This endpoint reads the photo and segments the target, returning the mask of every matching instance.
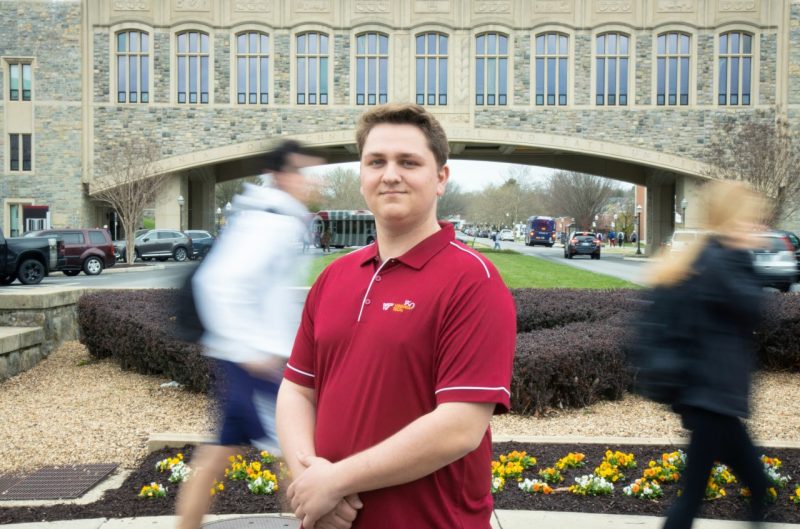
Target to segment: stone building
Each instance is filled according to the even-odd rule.
[[[7,236],[40,226],[90,226],[108,224],[114,217],[91,197],[99,176],[114,171],[106,157],[126,141],[153,139],[161,150],[157,171],[170,175],[155,204],[157,227],[211,228],[215,223],[214,183],[259,173],[258,157],[276,137],[295,137],[311,144],[332,161],[354,160],[354,122],[365,107],[387,101],[416,101],[431,108],[447,128],[454,158],[515,162],[579,170],[647,186],[648,238],[659,242],[672,228],[675,202],[687,196],[690,205],[707,170],[703,152],[707,140],[724,122],[773,121],[780,116],[795,125],[800,103],[800,0],[0,0],[0,168],[1,226]],[[685,213],[689,225],[697,213],[690,207]],[[185,197],[187,207],[178,207],[177,196]]]

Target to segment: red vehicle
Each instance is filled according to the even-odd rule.
[[[116,262],[113,242],[107,230],[101,229],[50,229],[26,233],[24,237],[55,236],[64,243],[65,255],[65,262],[63,266],[59,266],[58,270],[69,276],[76,276],[82,271],[88,275],[99,275],[105,267],[113,267]]]

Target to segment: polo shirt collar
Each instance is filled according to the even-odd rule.
[[[396,258],[396,260],[410,267],[418,270],[424,267],[426,263],[455,239],[454,229],[451,223],[447,223],[439,222],[440,230],[425,239],[404,254]],[[377,240],[368,251],[361,263],[362,266],[372,262],[376,262],[380,260]]]

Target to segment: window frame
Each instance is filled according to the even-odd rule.
[[[470,84],[470,106],[479,107],[512,107],[514,94],[514,47],[515,43],[514,32],[511,28],[495,25],[476,27],[470,34]],[[507,38],[506,67],[506,102],[501,104],[499,100],[499,85],[496,93],[497,99],[494,104],[488,104],[488,86],[484,86],[484,100],[480,105],[477,101],[478,93],[478,71],[477,67],[478,55],[477,51],[478,37],[487,35],[492,33],[503,36]],[[484,59],[491,56],[483,54]],[[498,54],[496,58],[502,57]],[[499,81],[499,72],[497,80]]]
[[[353,54],[351,65],[354,73],[352,88],[354,105],[361,107],[368,107],[388,103],[391,98],[391,88],[390,84],[392,79],[391,56],[392,35],[383,29],[369,29],[359,28],[359,32],[354,32],[351,42],[351,47]],[[363,58],[366,62],[370,59],[376,59],[375,84],[378,91],[374,94],[369,93],[369,71],[368,66],[365,62],[364,85],[365,83],[364,100],[361,104],[358,99],[359,94],[358,71],[358,61]],[[380,89],[381,83],[380,60],[386,58],[386,100],[382,102]],[[367,37],[367,42],[364,54],[358,54],[358,41],[359,37]],[[369,35],[376,35],[376,49],[374,53],[369,53]],[[386,38],[386,54],[381,54],[381,37]],[[376,96],[373,103],[369,99],[372,95]]]
[[[9,132],[5,132],[5,140],[8,146],[4,153],[4,158],[8,159],[5,165],[6,172],[16,174],[33,174],[35,171],[34,159],[35,161],[35,144],[33,132]],[[29,168],[25,170],[25,137],[29,138],[29,149],[30,151]],[[16,144],[17,154],[17,169],[12,169],[12,151]],[[15,143],[13,138],[15,135],[17,138]]]
[[[109,73],[110,77],[109,90],[109,99],[112,104],[123,105],[148,105],[153,102],[154,88],[154,49],[155,33],[153,29],[143,24],[126,23],[115,25],[109,28]],[[128,57],[135,55],[140,57],[146,56],[148,68],[148,82],[147,90],[148,102],[128,102],[130,91],[126,91],[126,102],[118,102],[119,86],[119,70],[117,44],[118,33],[133,31],[147,33],[149,42],[149,49],[146,55],[140,51],[132,53],[128,51],[123,53]],[[137,99],[141,100],[142,88],[140,85],[137,94]],[[130,69],[126,73],[126,83],[130,78]],[[141,83],[141,68],[139,68],[138,75]]]
[[[422,95],[424,101],[423,106],[440,107],[446,107],[451,101],[450,93],[452,90],[452,73],[453,57],[452,53],[454,37],[444,28],[418,28],[411,36],[411,43],[410,47],[413,59],[413,67],[414,73],[411,80],[411,93],[414,94],[413,99],[415,103],[420,104],[417,99],[417,83],[418,79],[417,72],[417,60],[421,58],[425,61],[425,78],[423,82],[424,91]],[[434,56],[427,52],[427,39],[426,42],[426,53],[420,56],[416,51],[416,42],[417,38],[422,36],[426,38],[431,34],[437,34],[438,38],[445,37],[447,40],[447,54],[436,53]],[[437,59],[436,72],[437,76],[435,98],[435,104],[429,104],[427,101],[428,94],[427,87],[428,60],[432,58]],[[445,72],[447,86],[443,95],[441,92],[439,82],[441,79],[441,71],[437,62],[444,58],[447,62]],[[444,94],[444,103],[439,102]],[[437,38],[437,53],[438,51],[439,42]]]
[[[275,101],[275,97],[274,88],[275,84],[274,77],[274,63],[275,33],[274,29],[268,26],[252,24],[245,24],[236,26],[231,28],[230,39],[230,93],[229,100],[234,107],[254,107],[266,105],[273,105]],[[238,58],[237,37],[243,33],[255,32],[263,34],[267,36],[269,49],[266,55],[267,61],[267,95],[268,99],[266,103],[261,103],[261,91],[258,92],[258,103],[249,103],[249,92],[246,92],[246,103],[238,103]],[[259,74],[259,90],[260,88],[260,76]],[[255,56],[248,53],[247,56]],[[257,56],[262,57],[261,53]]]
[[[24,103],[31,103],[34,101],[35,87],[35,58],[31,57],[25,57],[16,56],[12,57],[3,57],[3,74],[6,81],[4,86],[1,100],[6,102],[15,104]],[[19,84],[17,89],[18,93],[16,98],[11,98],[11,70],[13,66],[19,67]],[[30,73],[30,80],[29,99],[24,99],[24,66],[28,66]]]
[[[618,26],[604,26],[595,29],[592,33],[591,37],[592,39],[591,44],[592,48],[590,76],[591,74],[591,85],[590,90],[592,106],[599,108],[632,108],[635,104],[635,94],[636,58],[635,54],[636,46],[636,38],[635,34],[631,32],[630,28]],[[597,59],[601,57],[597,52],[597,41],[598,37],[607,35],[611,33],[623,36],[628,37],[628,53],[627,58],[628,62],[627,83],[627,102],[624,106],[619,103],[619,82],[617,89],[617,101],[613,106],[607,103],[608,94],[607,75],[606,76],[604,88],[604,104],[597,104]],[[626,58],[622,55],[612,55],[604,54],[603,57],[607,57]],[[617,66],[617,76],[619,76],[619,66]]]
[[[760,78],[760,42],[761,34],[757,27],[743,24],[729,24],[716,28],[714,32],[714,53],[713,84],[713,92],[714,106],[722,108],[753,108],[758,105],[760,90],[759,92]],[[730,105],[726,100],[726,104],[719,104],[719,84],[720,42],[720,37],[725,34],[733,32],[745,33],[750,35],[752,39],[751,52],[750,56],[751,60],[751,68],[750,105],[744,105],[740,103],[736,105]]]
[[[654,29],[652,35],[652,48],[651,52],[652,70],[652,106],[657,107],[670,108],[693,107],[696,103],[697,56],[698,36],[697,31],[690,27],[681,25],[666,25]],[[658,59],[660,55],[658,51],[658,37],[669,33],[681,33],[689,36],[689,75],[687,101],[685,105],[680,104],[680,88],[678,92],[675,106],[668,104],[668,73],[665,67],[665,102],[662,106],[658,104]],[[673,55],[667,54],[666,57],[681,57],[680,53]],[[680,76],[677,82],[679,87]],[[677,48],[680,49],[680,41]]]
[[[214,104],[215,84],[215,34],[213,28],[200,23],[192,23],[175,26],[170,31],[170,93],[169,100],[171,106],[182,107],[203,107]],[[193,103],[189,101],[190,87],[186,86],[186,101],[182,103],[178,101],[179,76],[178,65],[179,61],[178,40],[180,34],[194,32],[207,35],[209,40],[208,57],[209,70],[208,89],[208,99],[207,103],[202,103],[202,71],[199,67],[197,102]],[[202,52],[196,52],[198,57],[203,56]],[[186,56],[193,55],[187,51]]]
[[[317,107],[319,106],[328,107],[334,104],[334,77],[333,65],[335,58],[335,35],[332,28],[325,27],[320,25],[303,25],[290,33],[290,66],[289,70],[290,74],[290,105],[302,108]],[[321,103],[318,101],[314,103],[309,103],[304,99],[304,103],[298,103],[298,82],[297,84],[298,67],[297,40],[299,36],[308,34],[310,33],[317,33],[327,36],[328,40],[327,65],[327,86],[326,103]],[[317,59],[324,56],[317,54]],[[316,95],[321,95],[318,88]],[[306,90],[304,95],[308,96],[308,90]],[[321,72],[319,65],[317,73]],[[305,52],[304,57],[309,55]]]
[[[563,107],[570,106],[574,100],[574,87],[573,78],[574,58],[575,36],[574,32],[566,28],[559,26],[544,26],[537,29],[531,33],[530,64],[531,69],[530,76],[531,80],[530,87],[530,96],[531,106],[536,107]],[[537,43],[536,40],[538,36],[553,34],[567,38],[567,50],[565,55],[558,52],[554,55],[549,54],[545,49],[544,57],[566,58],[567,62],[566,69],[566,95],[565,102],[561,103],[559,99],[555,99],[555,103],[551,104],[547,102],[548,91],[545,85],[544,99],[542,104],[537,104],[537,98],[536,85],[537,81],[536,66],[536,61],[538,57],[536,50]],[[561,95],[557,92],[561,84],[557,84],[556,93],[556,97]],[[545,75],[545,84],[548,78]]]

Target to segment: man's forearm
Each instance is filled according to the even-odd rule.
[[[315,455],[314,434],[316,415],[316,409],[313,398],[313,391],[284,380],[278,394],[276,409],[276,422],[277,432],[284,458],[294,478],[298,477],[306,467],[298,460],[297,453]]]
[[[473,451],[478,446],[486,431],[494,408],[494,404],[451,403],[442,405],[434,411],[416,420],[394,435],[373,447],[334,464],[339,490],[343,496],[354,493],[378,489],[410,482],[428,475]]]

